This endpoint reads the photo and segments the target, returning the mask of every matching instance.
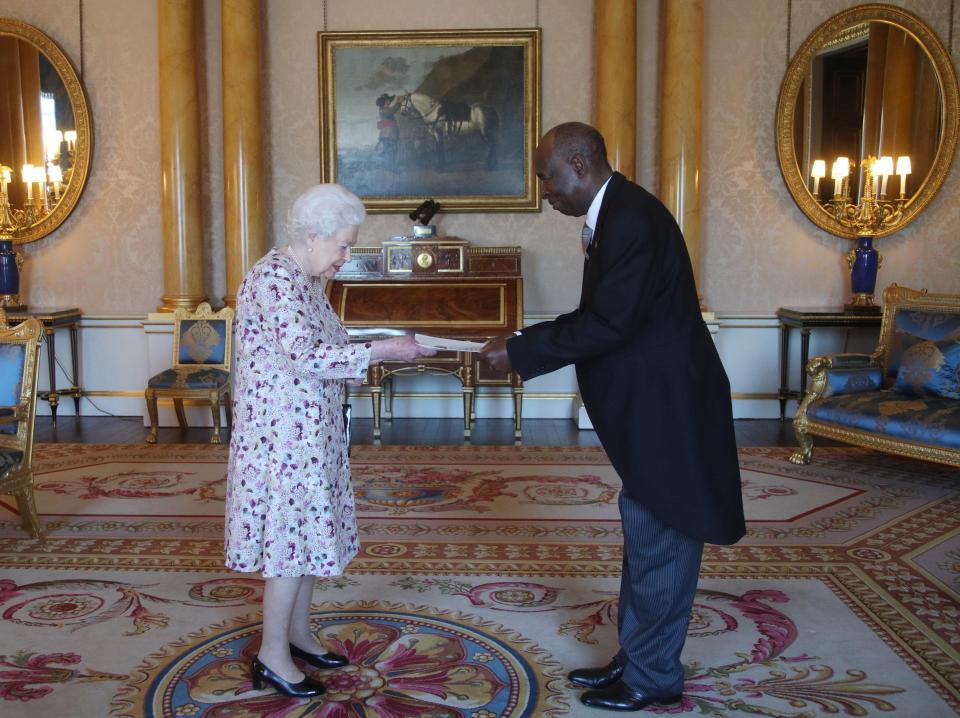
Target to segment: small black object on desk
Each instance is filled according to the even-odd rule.
[[[422,225],[427,226],[432,218],[439,210],[440,204],[432,199],[427,199],[422,203],[408,215],[410,219]]]

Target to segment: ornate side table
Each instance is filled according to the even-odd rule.
[[[76,414],[79,415],[82,389],[79,385],[79,363],[78,330],[81,314],[80,308],[30,308],[26,310],[7,312],[8,321],[12,324],[22,321],[29,317],[34,317],[40,321],[44,329],[48,360],[49,390],[39,392],[37,396],[49,402],[53,423],[56,423],[58,406],[60,397],[73,396]],[[59,390],[56,385],[56,365],[55,334],[58,329],[68,329],[70,333],[72,375],[71,386]]]
[[[389,240],[380,247],[354,247],[350,260],[325,287],[331,305],[355,340],[418,333],[458,339],[481,341],[515,331],[523,327],[523,288],[519,247],[472,247],[465,241],[450,237],[425,240]],[[370,366],[366,382],[371,392],[375,441],[381,438],[381,418],[392,418],[392,377],[428,374],[455,376],[461,383],[464,412],[464,439],[471,438],[477,390],[483,386],[510,387],[514,408],[515,440],[522,440],[522,381],[516,372],[495,373],[472,352],[442,351],[435,356],[410,362],[386,361]],[[382,398],[386,405],[382,412]]]
[[[879,332],[882,316],[880,312],[859,312],[846,310],[840,307],[800,308],[788,308],[780,307],[776,313],[779,322],[780,338],[779,364],[780,374],[779,400],[780,404],[780,419],[784,420],[786,403],[791,398],[799,400],[805,394],[807,382],[806,366],[809,359],[809,339],[813,328],[823,327],[844,328],[848,330],[855,327],[876,327]],[[799,328],[801,336],[800,391],[794,391],[789,388],[789,336],[791,328]]]

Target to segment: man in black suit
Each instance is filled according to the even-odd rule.
[[[546,133],[536,151],[536,168],[544,197],[554,209],[572,217],[586,215],[583,236],[586,254],[580,303],[576,310],[487,343],[480,354],[497,371],[513,368],[526,380],[573,363],[586,410],[611,461],[623,483],[619,504],[623,523],[624,543],[618,626],[619,651],[607,666],[572,670],[569,679],[590,689],[580,698],[587,706],[633,712],[653,703],[676,703],[683,692],[683,672],[680,658],[695,592],[704,542],[731,544],[745,534],[729,383],[700,310],[692,268],[680,229],[668,210],[655,197],[610,168],[603,139],[595,129],[582,123],[564,123]]]

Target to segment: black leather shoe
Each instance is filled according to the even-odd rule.
[[[612,660],[606,665],[599,668],[583,668],[574,670],[568,673],[568,679],[576,684],[591,688],[602,688],[612,684],[619,680],[623,673],[623,666],[619,664],[616,660]]]
[[[652,704],[661,704],[665,705],[677,703],[682,699],[682,693],[670,696],[649,696],[631,689],[620,680],[605,688],[588,691],[583,694],[580,699],[583,704],[600,709],[625,712],[638,711]]]
[[[290,646],[290,652],[292,657],[300,659],[317,668],[326,669],[331,669],[348,665],[349,662],[347,658],[341,655],[329,652],[324,654],[313,654],[303,650],[291,643]]]
[[[252,661],[252,682],[255,689],[260,690],[264,687],[264,683],[268,683],[280,692],[293,697],[316,697],[325,693],[325,687],[319,682],[307,676],[298,683],[292,683],[282,678],[255,657]]]

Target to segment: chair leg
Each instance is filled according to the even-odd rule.
[[[796,451],[791,454],[789,458],[789,462],[799,465],[804,465],[809,464],[812,460],[812,456],[813,442],[812,438],[805,429],[795,423],[795,432],[799,447]]]
[[[228,430],[232,430],[233,423],[232,410],[232,398],[230,393],[226,392],[223,399]]]
[[[188,427],[182,399],[174,399],[173,401],[178,422],[181,430],[186,430]]]
[[[151,427],[146,442],[153,444],[157,442],[159,421],[158,420],[157,398],[155,392],[148,388],[145,392],[145,398],[150,419]]]
[[[31,534],[34,538],[43,539],[43,533],[37,513],[31,479],[31,484],[20,490],[16,494],[16,499],[21,518],[23,528]]]
[[[210,403],[213,419],[213,434],[211,438],[211,444],[221,444],[221,438],[220,434],[221,424],[221,417],[219,396],[215,391],[211,395]]]

